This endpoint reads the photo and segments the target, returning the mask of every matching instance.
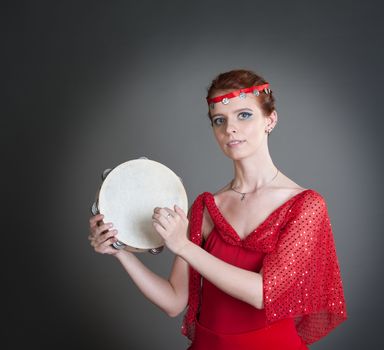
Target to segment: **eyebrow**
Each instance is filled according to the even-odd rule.
[[[249,108],[240,108],[242,109],[238,109],[234,111],[233,112],[233,113],[237,113],[243,111],[249,111],[253,112],[253,110]],[[211,118],[211,119],[217,116],[221,116],[225,114],[220,113],[216,113],[218,114],[215,114],[209,117]]]

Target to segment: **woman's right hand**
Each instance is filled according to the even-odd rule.
[[[91,243],[90,243],[96,252],[103,254],[115,255],[119,253],[120,250],[113,248],[112,244],[117,241],[116,235],[118,230],[112,229],[113,225],[112,223],[104,223],[103,220],[104,216],[102,214],[98,214],[91,217],[89,220],[90,235],[88,237]]]

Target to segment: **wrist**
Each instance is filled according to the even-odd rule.
[[[133,253],[125,250],[123,249],[119,250],[114,254],[114,256],[115,258],[120,261],[120,262],[128,257],[128,256],[133,255]]]
[[[179,256],[185,260],[186,260],[187,257],[189,252],[193,247],[194,243],[189,240],[187,240],[185,244],[183,246],[179,251],[177,254]]]

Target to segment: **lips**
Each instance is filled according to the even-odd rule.
[[[235,146],[241,144],[245,142],[245,140],[231,140],[231,141],[227,143],[227,146],[232,147],[230,146]]]

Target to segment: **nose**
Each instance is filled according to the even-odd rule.
[[[226,129],[226,132],[229,134],[236,133],[237,131],[237,126],[232,122],[228,122]]]

